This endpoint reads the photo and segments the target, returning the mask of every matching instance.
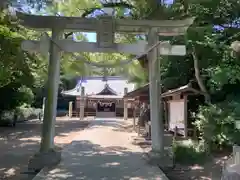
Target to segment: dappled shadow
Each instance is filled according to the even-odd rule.
[[[90,125],[88,128],[104,127],[119,128],[119,126],[121,126],[123,122],[123,121],[124,120],[120,119],[115,120],[117,119],[107,118],[96,118],[95,117],[94,122],[95,123],[91,124]]]
[[[118,129],[114,129],[114,131],[125,132],[129,133],[134,132],[133,127],[133,125],[126,124],[128,125],[121,125]]]
[[[226,160],[228,156],[228,153],[226,153],[221,154],[217,154],[212,157],[210,157],[208,158],[206,163],[201,165],[196,164],[194,165],[189,166],[187,165],[176,164],[175,168],[174,169],[165,171],[166,175],[168,176],[170,180],[187,180],[185,179],[194,180],[217,180],[221,179],[222,169],[223,165]]]
[[[96,118],[93,125],[90,124],[89,128],[102,127],[108,127],[113,129],[113,131],[124,132],[125,132],[129,133],[134,132],[133,129],[133,125],[129,124],[129,121],[125,120],[124,120],[121,118],[116,119],[108,118]]]
[[[5,179],[10,180],[18,180],[20,171],[26,171],[27,169],[28,160],[33,154],[34,153],[38,151],[39,147],[39,141],[27,140],[29,141],[22,141],[12,140],[15,142],[10,142],[8,143],[4,142],[0,142],[0,147],[1,151],[0,158],[0,179],[3,180]]]
[[[25,180],[26,175],[20,175],[20,172],[27,170],[27,166],[29,158],[35,153],[39,150],[40,137],[41,133],[41,122],[36,120],[20,123],[15,127],[0,127],[0,178],[1,180],[5,179],[10,180],[20,180],[21,178]],[[56,134],[55,141],[58,145],[62,146],[67,144],[71,142],[73,138],[85,127],[88,125],[89,121],[82,121],[75,119],[70,120],[68,119],[60,119],[62,120],[57,120],[56,125]]]
[[[25,138],[32,137],[40,137],[41,133],[41,130],[42,122],[38,121],[39,120],[36,120],[32,121],[28,121],[21,123],[19,123],[15,126],[17,127],[0,127],[0,138],[10,140],[15,139],[19,139],[23,137]],[[69,119],[67,118],[63,119],[64,118],[61,119],[56,121],[56,126],[55,124],[56,132],[56,136],[64,136],[65,133],[74,132],[81,130],[84,127],[90,122],[88,121],[81,121],[77,119]]]
[[[169,179],[170,180],[217,180],[221,179],[222,168],[224,163],[228,157],[229,153],[225,153],[221,154],[217,154],[212,157],[208,158],[206,163],[204,164],[186,165],[176,163],[174,168],[166,169],[164,171]],[[136,145],[140,146],[141,148],[149,150],[151,145],[151,140],[146,140],[145,138],[141,137],[134,137],[133,140],[133,144]]]
[[[137,179],[141,180],[161,179],[159,173],[157,173],[155,169],[147,165],[142,158],[142,152],[135,152],[125,147],[119,146],[108,146],[104,147],[97,144],[94,144],[89,141],[74,141],[73,143],[63,150],[62,158],[63,157],[61,164],[47,173],[43,173],[42,180],[45,179],[51,180],[55,179],[62,180],[68,179],[69,180],[106,180],[122,180]]]
[[[143,137],[137,136],[139,137],[133,137],[133,141],[132,144],[135,145],[139,146],[143,149],[147,149],[146,148],[150,149],[152,143],[151,140],[147,139],[146,139]]]

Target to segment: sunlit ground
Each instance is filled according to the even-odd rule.
[[[39,149],[40,136],[41,132],[41,124],[37,121],[33,122],[29,122],[21,124],[18,124],[16,128],[8,127],[0,127],[0,180],[22,180],[20,173],[27,170],[28,159]],[[221,174],[221,170],[224,160],[226,160],[227,156],[223,154],[215,157],[214,161],[210,161],[204,165],[185,166],[177,165],[175,169],[168,172],[170,180],[211,180],[220,179]],[[55,141],[59,146],[63,146],[71,142],[73,138],[80,133],[83,128],[89,123],[85,122],[81,122],[77,119],[73,120],[59,119],[56,125],[56,135]],[[99,155],[113,152],[119,156],[123,156],[127,149],[120,149],[117,147],[111,146],[113,147],[104,148],[103,150],[99,149],[98,153]],[[119,166],[119,162],[113,161],[101,165],[101,168],[105,168],[110,166],[115,167]],[[129,132],[132,130],[132,126],[115,129],[119,131]],[[144,148],[149,148],[150,144],[149,142],[146,143],[142,142],[138,144]],[[101,123],[102,119],[99,120],[98,126],[102,126],[105,125]]]
[[[29,122],[19,123],[15,128],[11,127],[0,127],[0,180],[19,180],[26,175],[19,174],[23,172],[27,171],[27,166],[29,158],[36,152],[37,152],[39,148],[41,129],[41,125],[39,121],[33,121]],[[74,136],[76,136],[83,128],[87,126],[88,122],[86,121],[81,122],[77,119],[64,119],[62,118],[57,120],[56,127],[56,136],[55,141],[58,146],[63,146],[71,142]]]

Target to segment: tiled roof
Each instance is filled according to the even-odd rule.
[[[85,94],[88,95],[95,95],[99,93],[105,88],[106,84],[107,83],[109,87],[110,88],[119,96],[123,96],[124,94],[124,88],[128,88],[128,91],[130,91],[134,90],[134,84],[132,83],[128,83],[128,81],[127,80],[120,77],[108,77],[108,81],[106,82],[105,83],[102,79],[104,78],[94,77],[90,77],[92,78],[84,78],[84,80],[79,80],[78,83],[74,89],[62,92],[63,95],[76,96],[80,96],[81,94],[81,88],[82,86],[85,87]]]
[[[100,92],[96,94],[99,95],[117,95],[117,92],[115,91],[111,88],[110,88],[108,83],[106,83],[104,89]]]

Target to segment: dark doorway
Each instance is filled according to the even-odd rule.
[[[98,102],[97,105],[97,111],[100,112],[115,112],[116,108],[116,107],[115,103],[111,102],[113,103],[104,103]]]

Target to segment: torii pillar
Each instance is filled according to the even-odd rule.
[[[49,62],[48,71],[47,92],[46,103],[44,113],[42,132],[41,144],[40,148],[40,152],[47,152],[51,149],[54,149],[55,124],[56,120],[57,103],[58,91],[60,79],[60,50],[58,46],[53,43],[51,43],[49,51]],[[56,29],[52,29],[52,40],[57,41],[63,37],[63,33],[61,29],[55,28]]]
[[[124,120],[127,120],[128,118],[128,99],[123,98],[125,99],[123,100],[124,102]],[[126,95],[128,91],[128,88],[124,88],[124,95]]]
[[[73,102],[71,102],[73,101],[69,102],[69,118],[72,118],[73,110]]]
[[[151,50],[148,54],[149,70],[149,85],[150,105],[151,125],[151,131],[152,147],[152,151],[161,152],[163,152],[163,138],[162,134],[164,134],[163,124],[161,112],[161,108],[160,106],[161,102],[160,82],[159,83],[160,77],[160,65],[158,57],[157,49],[156,48]],[[148,42],[149,46],[154,45],[157,41],[158,43],[158,38],[159,38],[156,30],[151,28],[148,34]]]
[[[82,86],[81,89],[80,104],[80,114],[79,118],[80,120],[84,120],[84,115],[85,111],[84,113],[85,109],[85,87]]]
[[[57,105],[58,91],[60,79],[60,50],[55,43],[50,43],[49,54],[48,78],[47,85],[47,94],[46,101],[44,109],[44,115],[42,127],[42,135],[40,148],[40,152],[34,155],[30,161],[29,160],[28,169],[35,172],[40,170],[46,166],[51,166],[55,165],[59,163],[61,159],[61,152],[56,150],[54,144],[55,130],[55,126],[57,110]],[[64,36],[62,30],[58,28],[52,28],[52,38],[55,42],[59,40]]]

